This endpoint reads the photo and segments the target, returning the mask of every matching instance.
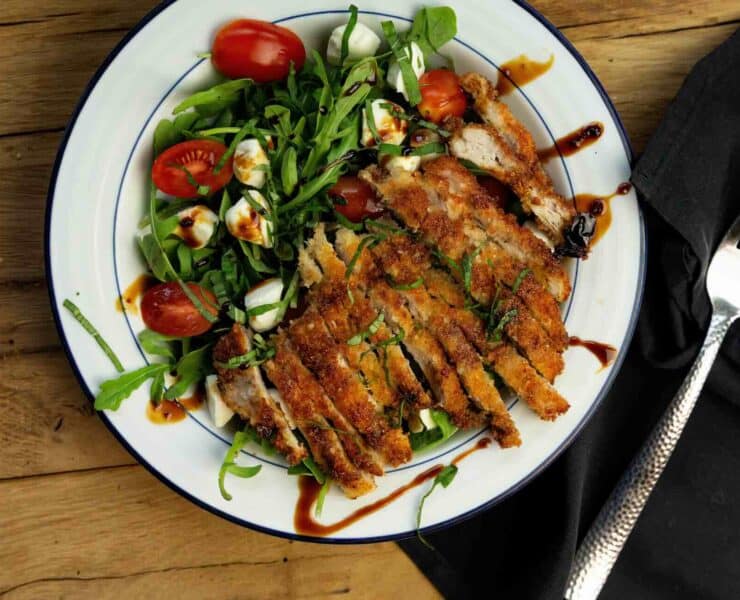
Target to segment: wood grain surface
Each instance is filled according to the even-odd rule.
[[[285,541],[243,529],[201,510],[172,492],[137,464],[105,429],[82,393],[63,354],[50,314],[43,268],[43,225],[49,174],[64,127],[88,79],[114,45],[156,3],[151,0],[5,0],[0,3],[0,287],[0,562],[0,596],[12,598],[88,597],[92,598],[159,597],[165,592],[179,598],[391,597],[401,592],[418,600],[437,597],[436,591],[394,543],[365,546],[329,546]],[[730,35],[740,23],[740,4],[735,0],[534,0],[533,4],[568,36],[601,79],[621,114],[636,151],[640,152],[691,66]]]

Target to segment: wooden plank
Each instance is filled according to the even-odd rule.
[[[33,598],[63,595],[74,597],[155,597],[165,590],[176,597],[198,598],[215,597],[293,598],[307,596],[316,597],[353,593],[359,597],[393,597],[402,589],[412,591],[417,598],[438,597],[427,581],[393,543],[364,546],[333,546],[289,542],[246,530],[207,513],[169,490],[138,466],[115,469],[0,482],[0,530],[6,543],[0,545],[0,594],[13,589],[8,598]]]
[[[76,11],[60,2],[51,14],[62,14],[66,16],[46,18],[31,10],[28,22],[0,27],[0,97],[24,99],[17,102],[7,102],[0,106],[0,135],[60,128],[65,124],[87,80],[112,47],[146,10],[146,3],[138,2],[130,9],[91,11],[89,7]],[[536,4],[558,24],[566,25],[566,34],[574,40],[614,38],[627,35],[701,27],[740,19],[740,6],[734,1],[702,0],[696,3],[679,3],[664,0],[648,3],[632,0],[606,8],[596,0],[579,3],[560,3],[553,0],[547,0]],[[19,2],[10,12],[18,20],[24,13]],[[647,53],[640,58],[649,62],[653,58]],[[77,0],[78,8],[85,5]]]
[[[0,360],[0,444],[3,449],[3,459],[0,463],[0,479],[110,466],[135,464],[134,460],[113,437],[93,411],[91,404],[80,388],[63,353],[59,350],[54,352],[8,355]]]
[[[577,46],[605,86],[625,124],[637,154],[642,150],[663,116],[665,108],[678,91],[684,79],[695,63],[727,39],[738,28],[733,24],[702,29],[693,29],[678,33],[649,35],[641,36],[638,40],[630,38],[614,39],[596,39],[580,41]]]
[[[59,348],[59,342],[49,306],[45,281],[34,282],[0,285],[0,304],[3,308],[0,312],[0,356],[4,357],[10,354],[19,354]]]
[[[61,135],[60,133],[47,133],[0,138],[0,179],[3,183],[3,193],[0,202],[0,283],[9,281],[18,282],[39,281],[43,279],[43,237],[47,188],[49,176]],[[8,103],[2,102],[0,106],[0,115]],[[4,118],[9,119],[9,115],[5,113]]]

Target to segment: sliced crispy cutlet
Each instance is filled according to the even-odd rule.
[[[276,344],[276,356],[264,364],[265,372],[279,392],[292,417],[309,444],[314,458],[325,473],[338,483],[349,497],[357,497],[375,488],[372,476],[363,470],[364,465],[369,464],[376,474],[382,474],[382,468],[362,446],[363,442],[352,426],[341,419],[326,418],[324,408],[327,402],[322,388],[293,352],[285,335],[281,333],[273,338]]]
[[[542,169],[534,169],[510,147],[502,134],[493,125],[472,123],[457,127],[449,139],[449,148],[452,155],[461,159],[469,160],[511,188],[521,201],[524,209],[534,214],[537,223],[545,234],[557,245],[563,244],[563,233],[571,224],[576,214],[573,205],[555,192],[551,182]]]
[[[373,346],[364,342],[348,347],[348,355],[351,363],[362,370],[374,396],[384,406],[396,407],[402,403],[410,407],[423,408],[431,406],[431,399],[418,381],[399,345],[385,343],[393,337],[393,332],[382,322],[377,330],[369,339]],[[318,295],[316,302],[333,335],[345,341],[358,333],[366,331],[379,315],[362,293],[351,300],[347,290],[346,267],[326,238],[323,225],[318,225],[303,251],[311,256],[310,260],[316,260],[323,272],[323,278],[317,290],[330,289],[329,298],[322,301]],[[335,309],[338,304],[343,310]]]
[[[276,349],[276,357],[265,367],[269,377],[282,393],[277,381],[286,382],[294,381],[297,385],[291,390],[300,392],[296,401],[306,398],[328,423],[338,435],[346,454],[357,467],[374,475],[384,475],[382,458],[368,446],[354,427],[337,408],[316,379],[301,361],[284,331],[280,331],[274,338]]]
[[[425,210],[425,216],[418,220],[418,230],[427,242],[441,248],[448,258],[461,265],[466,257],[475,256],[478,251],[470,237],[465,235],[463,223],[465,218],[454,218],[454,212],[464,215],[466,202],[457,196],[455,185],[442,182],[442,178],[435,174],[423,177],[397,173],[390,178],[381,171],[370,167],[360,175],[372,183],[381,194],[384,201],[398,217],[412,227],[406,218],[407,214]],[[562,356],[540,324],[525,305],[504,286],[498,286],[494,274],[494,269],[487,263],[476,259],[472,270],[471,293],[477,302],[489,303],[498,291],[501,297],[501,315],[508,313],[503,330],[532,362],[533,366],[551,381],[563,368]],[[410,254],[417,243],[402,235],[395,235],[392,245],[405,255]],[[461,280],[466,277],[459,266],[451,270]],[[414,206],[409,206],[410,197],[415,202]]]
[[[218,374],[218,385],[224,401],[229,407],[252,426],[262,438],[270,440],[276,449],[285,456],[290,464],[296,464],[305,458],[308,454],[305,448],[294,435],[285,416],[267,391],[259,367],[237,368],[223,368],[220,364],[227,363],[229,359],[247,354],[251,349],[251,342],[247,330],[239,324],[234,324],[231,330],[219,339],[213,350],[214,365]]]
[[[444,303],[430,297],[425,284],[408,289],[401,289],[400,294],[405,298],[409,308],[416,318],[422,320],[442,345],[455,367],[468,394],[478,408],[489,414],[492,429],[502,448],[521,444],[519,434],[497,389],[493,380],[486,372],[481,358],[454,321],[454,310]],[[368,250],[381,269],[398,279],[403,278],[405,273],[413,271],[415,265],[427,266],[426,272],[412,272],[411,276],[416,275],[423,277],[432,270],[423,248],[419,244],[408,239],[403,240],[397,235]]]
[[[491,366],[507,385],[543,418],[550,419],[568,409],[568,404],[534,368],[507,343],[493,343],[489,341],[485,325],[475,314],[464,308],[466,299],[464,291],[447,273],[438,269],[430,268],[428,263],[417,254],[413,266],[404,259],[408,254],[401,249],[408,243],[395,239],[390,243],[383,242],[377,248],[376,255],[384,271],[406,283],[423,278],[424,286],[417,289],[401,292],[405,294],[428,294],[438,303],[428,308],[429,312],[447,315],[476,347],[483,357],[483,361]],[[409,273],[404,279],[403,273]]]
[[[541,282],[557,301],[564,301],[570,294],[571,286],[568,274],[544,242],[536,236],[528,229],[519,225],[514,216],[506,213],[499,208],[470,172],[453,157],[441,157],[425,164],[425,177],[436,187],[438,194],[466,220],[466,234],[481,243],[480,235],[474,231],[473,224],[477,224],[488,239],[492,241],[521,265],[531,269],[537,280]]]
[[[467,310],[453,307],[452,318],[465,335],[476,347],[483,358],[512,390],[518,396],[543,419],[552,420],[569,409],[569,404],[544,377],[539,374],[510,344],[490,342],[483,322]]]
[[[403,298],[398,291],[392,289],[384,280],[383,274],[367,251],[363,251],[356,260],[350,281],[356,295],[365,293],[376,310],[382,311],[395,330],[404,332],[403,345],[419,366],[429,384],[433,394],[440,407],[448,413],[456,427],[467,428],[483,424],[485,415],[472,409],[458,376],[446,357],[443,348],[421,323],[415,322],[406,306]],[[336,248],[340,257],[347,264],[355,257],[360,241],[359,237],[349,230],[341,229],[337,232]]]
[[[306,367],[315,374],[322,386],[339,410],[365,438],[369,445],[380,452],[388,463],[395,466],[411,459],[411,447],[407,436],[400,429],[392,428],[381,412],[382,408],[376,404],[361,381],[358,373],[347,363],[340,345],[333,339],[316,307],[310,305],[302,316],[291,322],[288,329],[291,342]]]

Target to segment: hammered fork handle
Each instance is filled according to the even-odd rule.
[[[608,576],[677,443],[695,405],[724,338],[737,313],[719,306],[712,315],[710,326],[702,347],[692,367],[674,398],[638,454],[622,477],[593,523],[576,553],[566,587],[565,598],[569,600],[592,600],[597,598]]]

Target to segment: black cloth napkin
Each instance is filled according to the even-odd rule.
[[[633,171],[632,179],[641,200],[648,228],[648,263],[646,292],[635,337],[611,392],[574,444],[546,471],[522,491],[478,517],[428,537],[437,550],[433,552],[414,539],[399,543],[446,598],[493,597],[512,599],[562,599],[567,576],[577,546],[615,484],[680,385],[701,344],[709,320],[710,306],[705,289],[706,268],[716,246],[740,210],[740,31],[695,66]],[[729,333],[697,407],[670,462],[608,580],[602,599],[711,599],[740,598],[740,327],[737,322]]]

